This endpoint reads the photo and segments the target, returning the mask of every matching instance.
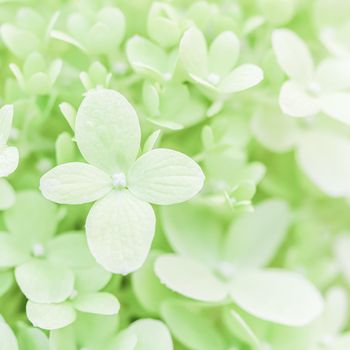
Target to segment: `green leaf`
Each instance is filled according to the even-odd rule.
[[[230,261],[239,268],[252,268],[261,267],[267,265],[275,255],[286,235],[288,227],[291,217],[287,203],[281,200],[271,199],[263,202],[258,205],[253,213],[245,213],[232,223],[224,246],[225,258]]]
[[[24,295],[30,300],[37,303],[58,303],[63,301],[70,297],[74,289],[74,276],[72,272],[66,268],[51,263],[44,260],[31,260],[16,268],[15,273],[16,281]]]
[[[134,322],[128,327],[128,331],[136,335],[137,339],[137,344],[134,350],[173,350],[173,344],[171,336],[168,329],[164,323],[158,320],[148,319],[142,319]]]
[[[3,210],[8,209],[15,204],[16,199],[16,195],[14,190],[10,183],[4,179],[0,178],[0,210]]]
[[[82,312],[97,314],[104,315],[114,315],[118,313],[120,308],[119,302],[115,296],[109,293],[103,292],[95,293],[78,295],[77,297],[72,300],[73,304],[76,309]]]
[[[107,174],[103,171],[96,167],[85,163],[77,162],[72,162],[56,166],[41,177],[40,182],[40,189],[44,197],[57,203],[64,204],[79,204],[91,202],[101,198],[108,194],[112,189],[112,177]]]
[[[47,242],[56,232],[58,221],[58,210],[56,205],[48,201],[41,196],[39,192],[31,190],[25,190],[17,193],[15,205],[5,212],[4,217],[5,223],[8,229],[17,239],[28,242],[29,245],[39,244]]]
[[[0,350],[18,350],[18,344],[15,336],[12,330],[5,321],[0,314]]]
[[[26,310],[27,316],[29,320],[35,327],[39,327],[43,329],[50,330],[59,329],[67,326],[73,322],[76,317],[76,313],[74,309],[71,305],[67,303],[53,304],[49,304],[35,303],[29,300],[26,306]]]
[[[233,300],[239,307],[258,318],[277,323],[290,326],[303,326],[309,323],[318,317],[323,312],[323,300],[319,291],[308,281],[301,275],[294,272],[290,272],[276,269],[269,269],[265,270],[249,270],[243,271],[237,275],[232,281],[230,294]]]
[[[164,302],[162,309],[162,316],[174,337],[187,347],[194,350],[221,350],[225,349],[224,341],[222,336],[214,325],[211,319],[206,315],[200,315],[192,310],[185,304],[171,300]]]
[[[156,259],[154,270],[156,274],[162,283],[170,289],[187,297],[198,300],[208,302],[219,302],[224,300],[228,292],[228,287],[206,266],[200,262],[192,259],[179,256],[172,254],[165,254]]]
[[[131,192],[137,197],[142,200],[156,204],[173,204],[182,202],[190,199],[196,195],[202,188],[204,181],[204,175],[200,167],[190,158],[182,153],[166,149],[154,149],[140,157],[129,170],[128,177],[128,185]]]
[[[113,90],[101,89],[97,89],[87,93],[77,112],[75,128],[77,144],[82,154],[87,161],[92,164],[111,174],[118,172],[127,170],[135,159],[138,153],[140,145],[140,128],[138,118],[134,109],[124,96]]]
[[[148,254],[153,239],[155,227],[155,216],[152,208],[148,203],[141,201],[136,198],[127,190],[119,191],[116,190],[94,204],[88,215],[86,223],[86,231],[89,248],[96,261],[100,264],[107,270],[114,273],[125,274],[136,270],[142,266]]]

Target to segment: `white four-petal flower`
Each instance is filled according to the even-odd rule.
[[[280,91],[279,100],[280,106],[284,113],[296,117],[305,117],[315,115],[320,112],[322,112],[329,116],[346,124],[350,124],[350,92],[346,91],[350,88],[350,61],[344,60],[329,58],[322,61],[316,69],[309,50],[305,43],[293,32],[287,29],[278,29],[273,32],[272,37],[272,44],[279,65],[289,78],[282,86]]]
[[[67,204],[78,204],[97,201],[90,210],[86,223],[86,229],[88,244],[94,257],[106,270],[116,273],[126,274],[137,269],[143,264],[151,245],[155,229],[155,216],[150,203],[166,205],[185,201],[196,195],[202,188],[204,181],[203,171],[193,160],[182,153],[167,149],[154,149],[136,159],[139,151],[141,134],[138,118],[135,110],[127,100],[115,90],[97,89],[87,93],[77,113],[75,128],[75,137],[81,153],[90,164],[79,162],[68,163],[57,166],[42,176],[39,187],[46,198],[58,203]]]

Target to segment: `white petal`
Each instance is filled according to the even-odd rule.
[[[18,350],[18,345],[17,340],[12,330],[4,320],[0,314],[0,350]]]
[[[189,74],[198,77],[202,78],[206,78],[208,74],[208,55],[207,44],[205,38],[203,34],[198,28],[192,27],[185,32],[180,42],[179,50],[180,58],[184,67]]]
[[[16,200],[15,192],[13,188],[8,181],[5,180],[0,178],[0,210],[3,210],[8,209],[12,206],[13,206]]]
[[[251,64],[242,64],[236,68],[229,74],[225,77],[223,79],[218,86],[219,90],[223,93],[228,94],[245,90],[254,86],[260,83],[263,79],[263,72],[258,66]]]
[[[350,125],[350,93],[334,93],[323,96],[320,98],[321,108],[325,114],[337,120],[346,124]]]
[[[0,144],[1,146],[6,144],[9,138],[11,132],[13,115],[13,105],[4,105],[0,110]]]
[[[234,32],[226,31],[219,34],[214,40],[211,44],[209,50],[209,69],[210,73],[214,73],[222,77],[229,73],[235,65],[238,59],[240,48],[240,43],[238,38]]]
[[[187,297],[208,302],[213,302],[222,301],[225,297],[227,293],[227,287],[206,266],[194,260],[172,254],[167,254],[159,257],[155,263],[155,272],[159,279],[164,284],[170,289]]]
[[[76,313],[72,306],[68,303],[54,304],[40,304],[29,301],[27,303],[26,310],[27,316],[29,320],[35,327],[39,327],[43,329],[51,330],[65,327],[75,321]]]
[[[232,282],[230,294],[233,300],[239,307],[257,317],[262,319],[281,324],[292,326],[302,326],[309,323],[320,315],[323,310],[323,301],[320,293],[315,287],[302,276],[297,273],[274,269],[268,270],[244,271],[236,276]]]
[[[137,343],[136,350],[173,350],[173,344],[172,339],[168,329],[164,323],[158,320],[148,319],[141,319],[132,323],[127,329],[127,330],[136,335],[137,339]]]
[[[17,148],[15,147],[5,147],[7,146],[0,148],[0,177],[4,177],[9,175],[15,171],[18,165],[19,161],[19,153]]]
[[[139,158],[130,169],[128,175],[128,185],[131,192],[140,199],[157,204],[173,204],[185,201],[195,196],[202,188],[204,181],[204,175],[200,167],[189,157],[179,152],[166,149],[155,149],[146,153]]]
[[[114,315],[118,313],[120,308],[119,302],[115,296],[109,293],[103,292],[98,292],[100,293],[95,293],[78,295],[73,301],[73,304],[76,309],[82,312],[97,314],[104,315]]]
[[[121,170],[125,171],[135,159],[139,150],[140,144],[140,130],[139,121],[135,110],[125,97],[115,91],[106,89],[97,89],[87,93],[77,112],[75,128],[75,134],[78,146],[85,159],[90,163],[112,174]]]
[[[88,243],[91,252],[97,261],[107,270],[114,273],[126,274],[136,270],[143,264],[148,254],[153,239],[155,227],[155,216],[152,208],[148,203],[141,201],[136,198],[128,191],[113,191],[109,195],[95,203],[88,215],[86,223],[86,231]]]
[[[224,246],[226,260],[232,261],[236,265],[247,267],[260,267],[269,263],[276,253],[286,235],[288,226],[290,221],[290,213],[287,203],[281,200],[271,199],[263,202],[258,205],[254,212],[244,214],[236,220],[235,219],[229,230],[226,242]]]
[[[316,79],[322,88],[322,90],[331,91],[337,91],[346,89],[350,88],[350,61],[331,58],[329,58],[322,61],[317,68],[316,75]]]
[[[311,116],[318,113],[320,109],[320,106],[318,100],[307,93],[303,87],[297,83],[292,81],[286,81],[282,86],[280,92],[279,99],[279,103],[282,110],[285,114],[295,117],[302,117]]]
[[[8,268],[18,266],[26,261],[30,258],[29,251],[28,247],[20,241],[19,242],[18,238],[11,234],[0,232],[0,268]]]
[[[333,197],[350,196],[350,143],[346,138],[325,132],[314,132],[305,133],[298,144],[297,153],[297,159],[301,168],[312,181],[325,193]]]
[[[279,64],[283,71],[291,78],[302,84],[308,82],[312,78],[314,71],[314,64],[309,50],[305,43],[293,32],[287,29],[278,29],[273,31],[272,36],[272,45]]]
[[[94,201],[104,196],[110,192],[112,188],[112,178],[101,170],[89,164],[76,162],[59,165],[49,171],[40,178],[40,189],[44,197],[57,203],[64,204],[79,204]]]
[[[71,271],[63,267],[49,263],[44,260],[32,260],[16,268],[15,275],[17,283],[24,295],[31,301],[39,303],[54,303],[61,302],[68,298],[72,294],[74,287],[74,276]]]

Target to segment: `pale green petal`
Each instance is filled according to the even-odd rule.
[[[308,94],[304,88],[299,84],[295,82],[291,81],[286,81],[282,86],[280,92],[279,99],[279,103],[282,110],[285,114],[295,117],[305,117],[314,115],[319,112],[321,107],[319,101],[314,97]]]
[[[90,163],[98,167],[111,174],[116,172],[125,171],[135,159],[138,153],[140,145],[140,130],[139,121],[136,112],[133,107],[124,96],[115,91],[106,89],[97,89],[88,92],[81,104],[77,112],[75,128],[75,134],[78,146],[85,159]]]
[[[173,204],[182,202],[190,199],[196,195],[202,188],[204,181],[204,175],[200,167],[190,158],[182,153],[167,149],[154,149],[140,157],[129,170],[128,177],[128,185],[131,192],[137,197],[142,200],[156,204]]]
[[[150,151],[155,148],[161,136],[161,130],[159,129],[149,135],[144,144],[143,149],[143,153],[145,153]]]
[[[61,267],[45,261],[46,260],[32,260],[16,268],[15,273],[16,280],[23,294],[31,301],[39,303],[56,303],[61,302],[68,298],[72,293],[74,289],[74,276],[72,272],[64,267]]]
[[[78,310],[82,312],[97,314],[104,315],[114,315],[119,312],[120,306],[118,299],[113,295],[109,293],[103,292],[95,293],[78,295],[72,302],[74,307]]]
[[[223,79],[218,86],[219,91],[226,94],[229,94],[245,90],[254,86],[260,83],[263,79],[264,74],[260,67],[252,64],[242,64],[236,68],[230,73],[225,77]]]
[[[11,233],[16,236],[17,239],[28,242],[29,245],[45,243],[47,241],[55,234],[58,222],[58,210],[56,205],[46,200],[38,191],[30,190],[17,192],[15,204],[8,210],[4,213],[4,218],[6,226]]]
[[[88,268],[81,269],[77,269],[74,271],[75,275],[75,286],[76,290],[84,292],[93,292],[98,291],[105,287],[111,279],[112,275],[111,273],[107,271],[101,266],[95,263],[96,266]]]
[[[321,97],[320,102],[322,111],[327,115],[345,124],[350,125],[350,93],[342,93],[338,92],[340,93],[335,93],[326,95]]]
[[[131,276],[132,286],[133,292],[141,305],[152,315],[157,315],[159,314],[161,302],[166,299],[168,299],[175,296],[175,294],[163,285],[155,274],[154,269],[154,264],[157,258],[162,253],[154,251],[151,251],[146,261],[141,268],[134,272]]]
[[[239,339],[246,343],[251,345],[253,349],[262,350],[261,347],[260,341],[250,326],[240,314],[235,311],[236,310],[230,309],[232,310],[224,310],[224,321],[227,326],[232,333]]]
[[[91,252],[99,264],[112,273],[127,274],[138,269],[144,262],[148,254],[153,239],[155,227],[155,216],[152,207],[147,203],[139,200],[133,196],[130,192],[126,191],[114,191],[104,198],[94,204],[88,215],[86,223],[86,231],[88,243]]]
[[[160,213],[164,232],[168,240],[174,251],[184,256],[198,260],[211,266],[216,264],[221,254],[222,234],[224,229],[220,217],[213,212],[212,208],[196,205],[189,203],[184,203],[179,205],[169,206],[162,207]]]
[[[350,255],[348,254],[350,247],[350,236],[347,234],[341,234],[336,238],[334,246],[334,251],[336,259],[337,262],[340,270],[344,275],[345,279],[349,282],[350,282]]]
[[[265,107],[263,111],[258,113],[253,117],[251,126],[255,137],[264,147],[274,152],[285,152],[291,150],[298,138],[298,129],[294,119],[284,115],[279,111],[274,110],[266,110]]]
[[[30,257],[30,248],[17,239],[18,238],[13,235],[6,233],[1,232],[0,235],[0,268],[8,268],[17,266],[27,261]]]
[[[67,326],[73,322],[76,317],[76,313],[74,309],[71,305],[67,303],[55,304],[41,304],[35,303],[29,300],[26,306],[26,310],[27,316],[29,320],[35,327],[39,327],[48,330],[52,330],[62,328]]]
[[[16,200],[16,195],[14,190],[10,183],[4,179],[0,178],[0,210],[3,210],[8,209],[12,206],[13,206]]]
[[[12,330],[5,321],[2,317],[0,314],[0,350],[19,350],[17,340]]]
[[[17,336],[20,349],[23,350],[45,350],[49,349],[49,342],[47,337],[44,332],[37,328],[35,328],[29,327],[25,325],[21,325],[20,329]]]
[[[184,67],[189,74],[201,78],[207,78],[208,73],[208,53],[207,44],[203,33],[194,26],[186,31],[182,38],[180,42],[179,51],[181,61]]]
[[[62,350],[60,349],[69,350],[77,350],[76,347],[76,343],[73,325],[70,325],[63,328],[55,329],[50,331],[49,344],[49,349],[52,350]]]
[[[13,105],[4,105],[0,110],[0,144],[1,146],[7,144],[8,139],[9,139],[12,127],[13,111]]]
[[[15,147],[7,147],[5,146],[0,148],[0,177],[4,177],[9,175],[15,171],[18,165],[19,161],[19,153],[17,148]]]
[[[57,203],[64,204],[80,204],[94,201],[103,197],[111,191],[112,187],[112,178],[103,171],[89,164],[76,162],[59,165],[52,169],[41,177],[40,182],[40,189],[44,197]]]
[[[239,267],[262,267],[269,263],[276,253],[286,236],[291,217],[288,205],[285,201],[275,199],[271,199],[263,202],[256,206],[255,211],[251,213],[246,213],[233,222],[231,226],[224,246],[225,258]]]
[[[272,269],[268,270],[251,270],[243,271],[234,278],[232,282],[230,294],[233,300],[239,307],[258,318],[277,323],[292,326],[302,326],[308,324],[319,316],[323,310],[323,300],[319,291],[308,281],[301,275],[294,272],[290,272],[282,270]]]
[[[121,332],[109,343],[108,350],[135,350],[138,340],[135,334],[134,334],[130,331],[127,329]]]
[[[135,36],[127,41],[126,51],[127,57],[133,69],[137,72],[145,75],[157,80],[167,80],[166,74],[173,72],[169,72],[169,63],[167,55],[165,51],[161,48],[154,44],[150,41],[139,36]]]
[[[329,58],[322,61],[317,68],[316,73],[316,80],[320,85],[322,89],[330,92],[342,90],[350,88],[350,61],[331,58]]]
[[[20,29],[15,26],[11,24],[3,24],[1,27],[1,35],[2,39],[5,44],[9,49],[11,51],[17,56],[24,58],[34,51],[37,51],[40,45],[40,43],[37,37],[29,31]]]
[[[335,197],[349,196],[350,192],[350,143],[346,138],[326,132],[313,131],[304,134],[298,145],[297,152],[297,159],[301,168],[310,179],[324,192],[330,196]]]
[[[215,327],[211,319],[208,315],[200,315],[186,305],[175,301],[166,301],[162,307],[162,316],[174,337],[187,347],[194,350],[221,350],[226,349],[222,335]]]
[[[96,263],[91,254],[88,248],[85,235],[81,232],[75,231],[59,235],[47,244],[47,254],[48,260],[60,266],[64,266],[70,268],[77,269],[82,268],[95,267]]]
[[[12,286],[14,281],[13,272],[11,271],[0,271],[0,297],[4,295],[11,287]]]
[[[142,319],[136,321],[129,326],[127,330],[136,335],[137,339],[137,344],[135,350],[173,350],[173,344],[171,336],[168,329],[164,323],[158,320],[148,319]]]
[[[348,332],[343,334],[342,334],[336,338],[329,348],[329,350],[348,350],[350,347],[350,333]]]
[[[209,70],[211,74],[213,73],[223,77],[231,71],[235,65],[238,59],[239,55],[240,47],[240,43],[238,38],[235,33],[226,31],[219,34],[214,40],[211,44],[209,50]]]
[[[74,141],[73,140],[71,135],[66,132],[62,132],[57,138],[55,144],[56,160],[58,165],[69,162],[73,162],[75,160],[76,154],[76,146]]]
[[[292,79],[302,84],[309,82],[312,78],[314,71],[314,66],[312,58],[308,48],[304,42],[293,32],[287,29],[278,29],[273,31],[272,36],[272,44],[278,63],[284,72]]]
[[[167,254],[161,256],[156,260],[154,269],[156,274],[162,283],[170,289],[187,297],[202,301],[211,302],[216,302],[221,301],[226,297],[228,289],[226,285],[206,266],[200,262],[173,254]]]

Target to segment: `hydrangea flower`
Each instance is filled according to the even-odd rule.
[[[302,326],[312,321],[322,312],[323,306],[322,297],[314,286],[300,275],[294,272],[280,269],[263,267],[270,262],[284,238],[290,219],[290,214],[284,201],[270,200],[258,205],[254,213],[246,214],[234,221],[226,235],[222,235],[222,224],[205,208],[188,206],[179,217],[180,206],[162,210],[165,232],[177,254],[166,254],[159,257],[155,263],[155,273],[167,287],[187,297],[205,302],[224,302],[229,298],[242,309],[259,318],[277,323],[293,326]],[[201,236],[201,245],[194,242]]]
[[[344,123],[349,124],[350,120],[349,109],[350,94],[346,91],[350,89],[350,65],[349,61],[329,58],[322,61],[315,70],[314,63],[310,53],[305,43],[294,33],[287,29],[278,29],[273,32],[272,37],[273,48],[277,58],[278,64],[290,79],[283,84],[280,91],[279,100],[282,111],[287,114],[296,117],[305,117],[315,115],[321,112]]]
[[[263,80],[263,72],[258,66],[251,64],[242,64],[235,68],[239,57],[240,47],[240,43],[238,38],[233,32],[227,31],[221,33],[214,39],[208,49],[205,37],[201,31],[195,27],[192,27],[184,33],[179,46],[179,51],[180,59],[191,80],[197,84],[207,94],[216,98],[225,98],[236,92],[242,91],[254,86]]]
[[[93,256],[106,270],[116,273],[126,274],[139,268],[147,256],[153,238],[155,227],[155,218],[153,210],[148,202],[164,205],[186,201],[197,194],[203,186],[204,176],[200,168],[193,160],[181,153],[166,149],[155,149],[144,154],[135,161],[140,148],[140,128],[136,112],[125,98],[113,90],[98,89],[88,92],[78,110],[75,125],[75,137],[81,153],[89,163],[75,162],[59,165],[41,177],[40,188],[46,198],[58,203],[67,204],[79,204],[97,201],[90,210],[86,223],[86,232],[89,247]]]
[[[53,237],[57,227],[59,216],[56,206],[45,199],[36,191],[24,191],[17,193],[15,205],[5,212],[4,219],[9,232],[2,232],[0,238],[0,267],[4,269],[15,268],[15,277],[18,285],[25,296],[30,300],[37,303],[59,303],[70,297],[74,292],[75,288],[91,291],[99,290],[109,281],[110,275],[98,266],[88,251],[83,234],[79,232],[69,232]],[[87,274],[95,280],[87,281],[85,275]]]

